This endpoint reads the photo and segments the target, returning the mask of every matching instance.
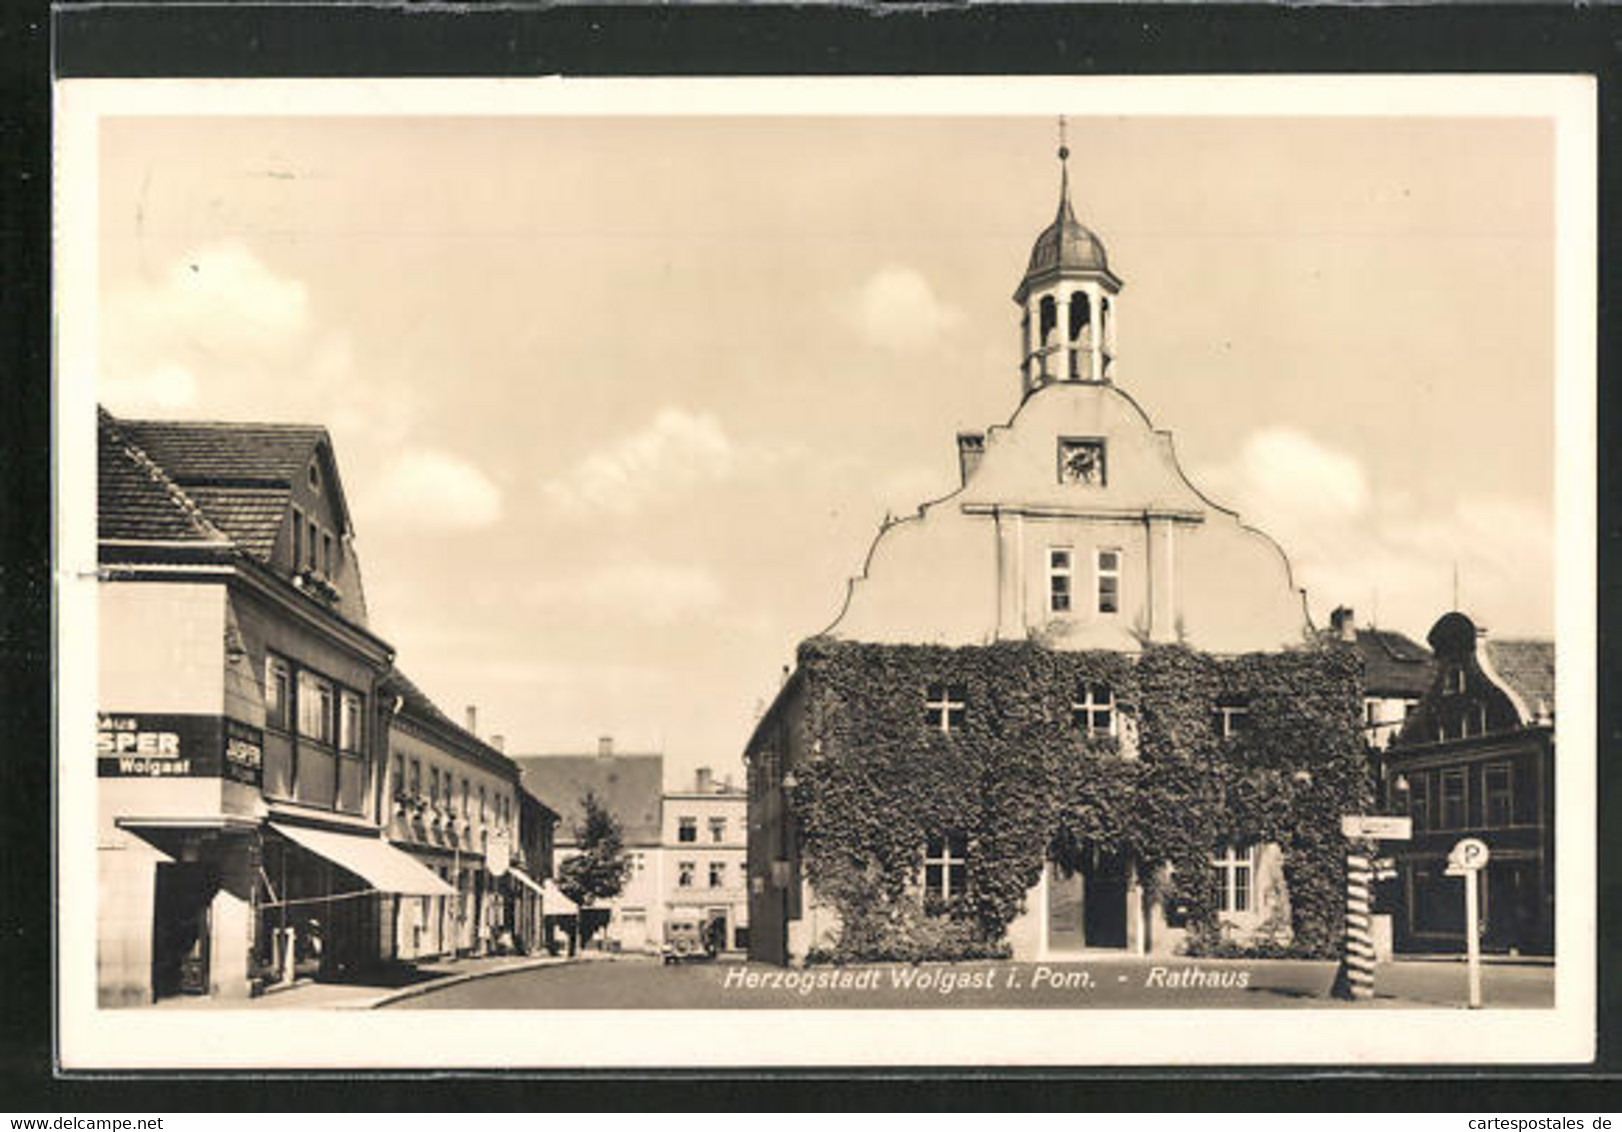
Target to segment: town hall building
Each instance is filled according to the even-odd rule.
[[[1122,284],[1099,237],[1075,217],[1064,163],[1056,217],[1038,236],[1016,290],[1018,403],[1008,423],[956,436],[961,481],[951,493],[883,525],[831,625],[800,646],[798,664],[748,742],[751,957],[761,960],[966,957],[980,952],[1039,960],[1102,950],[1144,954],[1263,941],[1323,950],[1337,847],[1319,843],[1300,815],[1348,804],[1367,788],[1359,736],[1358,660],[1318,640],[1281,546],[1200,492],[1179,466],[1171,437],[1116,380]]]

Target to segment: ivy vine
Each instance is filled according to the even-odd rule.
[[[802,644],[798,657],[806,688],[805,748],[816,753],[799,767],[792,798],[808,880],[841,913],[849,958],[875,957],[887,924],[916,924],[916,882],[927,837],[951,829],[968,841],[967,891],[951,905],[950,916],[986,948],[999,942],[1049,860],[1086,843],[1135,856],[1146,884],[1168,874],[1168,891],[1151,893],[1184,910],[1191,954],[1221,947],[1212,848],[1225,840],[1278,843],[1290,899],[1291,954],[1330,958],[1337,952],[1343,903],[1344,857],[1338,818],[1367,806],[1370,790],[1360,730],[1362,668],[1354,652],[1329,646],[1221,658],[1175,645],[1151,646],[1140,654],[1055,651],[1027,641],[958,648],[868,644],[815,638]],[[1078,690],[1086,683],[1105,685],[1136,729],[1136,758],[1123,757],[1121,739],[1089,735],[1071,719]],[[937,684],[962,689],[968,710],[948,735],[925,719],[925,690]],[[1248,707],[1245,729],[1226,739],[1219,734],[1217,703],[1242,702]]]

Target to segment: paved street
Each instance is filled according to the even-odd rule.
[[[743,963],[694,964],[667,968],[651,960],[627,958],[539,969],[478,979],[390,1004],[389,1009],[569,1009],[610,1007],[643,1009],[920,1008],[1002,1009],[1009,1008],[1354,1008],[1463,1006],[1467,996],[1464,964],[1446,961],[1386,963],[1377,972],[1378,999],[1369,1005],[1341,1003],[1328,997],[1336,966],[1328,962],[1147,960],[1107,958],[1071,963],[989,963],[911,967],[891,965],[794,971]],[[1489,1007],[1537,1008],[1553,1005],[1553,968],[1548,966],[1488,964],[1483,972],[1484,1002]]]

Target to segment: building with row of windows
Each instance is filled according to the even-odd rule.
[[[1180,645],[1210,656],[1287,653],[1316,638],[1280,546],[1201,493],[1184,475],[1167,434],[1118,383],[1117,319],[1122,282],[1110,267],[1103,242],[1074,216],[1065,171],[1056,218],[1037,238],[1017,289],[1019,405],[1007,424],[957,435],[960,481],[951,493],[883,526],[832,624],[801,649],[801,660],[748,741],[751,956],[773,962],[795,961],[840,939],[840,916],[804,871],[793,789],[843,737],[824,671],[805,662],[819,641],[897,650],[936,648],[942,677],[881,690],[922,722],[911,742],[950,758],[954,737],[978,726],[993,734],[1014,725],[1011,706],[948,672],[974,666],[970,654],[1001,642],[1028,642],[1051,651],[1135,658],[1157,645]],[[1145,875],[1123,837],[1062,844],[1056,841],[1006,936],[1016,959],[1043,959],[1102,948],[1144,953],[1171,951],[1182,939],[1177,912],[1153,897],[1164,877]],[[1218,880],[1223,923],[1240,938],[1287,915],[1288,896],[1280,847],[1252,834],[1210,846],[1206,865]],[[1103,679],[1084,679],[1069,687],[1040,689],[1047,727],[1064,729],[1064,742],[1105,746],[1117,759],[1136,759],[1144,708]],[[919,874],[885,880],[911,888],[925,909],[950,909],[973,883],[975,839],[962,829],[923,829]],[[1218,697],[1200,708],[1221,740],[1240,734],[1250,717],[1247,699]]]
[[[513,862],[491,850],[512,828],[517,769],[474,736],[441,726],[431,705],[394,669],[395,650],[369,628],[354,529],[326,430],[309,426],[121,420],[102,410],[98,416],[98,998],[103,1005],[132,1005],[183,992],[240,998],[308,976],[332,977],[422,952],[406,910],[485,903],[432,941],[442,951],[478,949],[497,923],[496,899]],[[388,770],[398,741],[397,765],[433,764],[449,798],[475,777],[488,798],[482,819],[463,806],[459,826],[447,814],[420,826],[400,810],[400,779]],[[446,850],[478,865],[443,867],[430,857]]]
[[[630,869],[620,894],[581,912],[583,934],[616,951],[652,953],[663,943],[665,922],[675,913],[700,919],[721,950],[746,950],[748,942],[746,795],[726,777],[717,779],[707,767],[697,771],[692,786],[666,791],[661,754],[617,752],[611,737],[604,736],[595,754],[551,754],[518,757],[524,780],[536,793],[555,799],[561,813],[556,852],[560,863],[580,850],[576,830],[583,816],[585,796],[590,793],[619,824]]]

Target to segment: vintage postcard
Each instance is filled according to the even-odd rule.
[[[64,1069],[1465,1064],[1585,1062],[1594,1055],[1594,676],[1595,114],[1590,80],[1554,77],[60,82],[57,106],[60,1056]]]

